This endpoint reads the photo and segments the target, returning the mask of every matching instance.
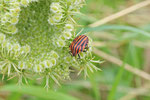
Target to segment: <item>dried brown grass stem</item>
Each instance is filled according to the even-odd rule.
[[[120,68],[123,64],[123,61],[122,61],[119,59],[104,52],[95,48],[93,50],[94,53],[106,60],[119,66]],[[150,80],[150,75],[149,74],[145,72],[130,65],[126,63],[125,62],[124,67],[125,69],[135,74],[136,75],[141,77],[147,80]]]
[[[139,3],[132,6],[121,11],[116,13],[104,18],[105,19],[102,19],[93,23],[88,26],[92,27],[97,27],[97,26],[105,24],[111,21],[123,16],[135,11],[138,9],[139,9],[146,6],[150,4],[150,0],[146,0],[144,1]]]

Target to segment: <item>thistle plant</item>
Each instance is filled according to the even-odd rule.
[[[92,72],[95,70],[100,70],[92,63],[99,63],[99,61],[94,61],[91,52],[92,51],[91,38],[89,41],[89,45],[90,47],[87,52],[80,53],[81,59],[76,58],[78,57],[72,57],[70,53],[69,46],[73,40],[76,36],[76,30],[77,24],[74,17],[76,14],[80,13],[80,8],[83,6],[84,2],[83,0],[1,0],[0,3],[0,73],[10,78],[10,79],[14,77],[19,77],[18,80],[19,83],[22,83],[23,78],[27,84],[28,75],[33,75],[37,78],[46,78],[46,87],[49,88],[49,81],[52,80],[59,85],[61,80],[65,80],[70,79],[69,75],[71,71],[70,67],[73,67],[79,69],[79,75],[83,70],[85,77],[88,76],[88,70]]]

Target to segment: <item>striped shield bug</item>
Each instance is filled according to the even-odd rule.
[[[76,56],[78,53],[79,59],[80,57],[79,53],[82,52],[86,52],[86,51],[88,48],[88,42],[89,40],[87,36],[85,35],[80,35],[76,37],[70,45],[69,47],[71,51],[72,55],[72,56]]]

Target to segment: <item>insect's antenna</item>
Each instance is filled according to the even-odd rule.
[[[84,28],[83,28],[77,33],[76,37],[77,36],[82,32],[83,32]]]

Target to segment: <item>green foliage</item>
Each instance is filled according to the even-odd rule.
[[[49,90],[50,91],[45,91],[47,90],[43,89],[43,87],[31,86],[22,86],[20,87],[16,85],[8,85],[4,86],[4,87],[0,89],[0,91],[7,91],[19,93],[26,94],[38,97],[43,99],[50,100],[61,100],[59,99],[64,100],[79,100],[75,98],[65,94]],[[15,98],[14,100],[16,100]]]
[[[92,23],[103,18],[137,3],[143,1],[141,0],[87,0],[81,3],[80,0],[28,0],[18,0],[15,5],[7,6],[11,4],[8,2],[5,8],[14,7],[13,13],[10,13],[9,10],[4,10],[0,15],[0,45],[4,45],[3,54],[0,54],[1,56],[5,57],[5,61],[0,56],[0,63],[1,67],[6,69],[0,72],[6,77],[3,81],[3,86],[1,86],[0,92],[9,91],[8,100],[18,100],[22,99],[33,100],[64,100],[103,100],[119,100],[133,90],[137,89],[147,82],[142,80],[143,79],[124,69],[124,65],[126,63],[141,70],[145,70],[147,53],[149,44],[150,34],[150,22],[146,21],[148,16],[147,8],[144,8],[128,15],[113,21],[108,24],[91,28],[86,26]],[[83,25],[84,30],[79,34],[85,34],[91,37],[90,40],[89,44],[91,47],[89,51],[85,53],[81,53],[81,59],[77,59],[77,57],[72,57],[69,53],[69,45],[73,40],[78,32],[75,34],[76,29],[82,30],[78,28],[78,24]],[[93,47],[92,46],[91,38],[95,42],[103,45],[97,46],[98,49],[123,61],[124,63],[121,67],[118,66],[106,60],[103,64],[94,64],[93,57],[91,54],[96,57],[94,59],[104,59],[96,54],[91,53]],[[149,100],[150,98],[149,92],[133,97],[133,100],[139,99],[140,100]],[[13,85],[17,79],[21,79],[24,83],[27,79],[30,86],[21,86]],[[46,85],[48,88],[49,84],[51,90],[47,91],[42,87]],[[18,77],[8,81],[6,80],[15,76]],[[1,0],[0,4],[5,1],[14,1],[12,0]],[[97,67],[103,70],[95,72],[95,68],[97,71]],[[71,77],[72,81],[64,81],[64,79],[70,79]],[[68,2],[74,2],[77,1],[75,5],[71,3],[65,3]],[[82,71],[85,73],[82,73],[78,77],[77,74]],[[57,87],[56,83],[58,84],[62,82],[61,86]],[[68,12],[70,5],[72,9]],[[2,8],[2,5],[0,5],[0,12]],[[2,50],[2,46],[0,46],[0,50]],[[47,75],[50,71],[51,75]],[[4,78],[1,74],[0,78]],[[87,75],[89,76],[84,80]],[[14,56],[15,53],[18,56]],[[77,68],[79,72],[75,70]]]
[[[131,34],[137,33],[136,34],[136,35],[141,34],[143,36],[150,38],[150,33],[140,29],[133,27],[129,26],[117,25],[103,25],[105,26],[101,26],[90,28],[85,28],[83,31],[83,33],[94,31],[99,31],[112,30],[122,30],[126,31],[135,32]]]

